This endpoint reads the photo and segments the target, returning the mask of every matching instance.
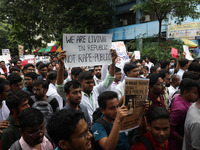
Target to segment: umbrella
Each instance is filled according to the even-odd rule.
[[[61,52],[62,49],[60,45],[56,51],[57,52]]]
[[[46,51],[44,52],[56,52],[57,48],[55,45],[54,46],[50,46],[44,50]]]
[[[38,52],[44,52],[45,50],[45,48],[41,48]]]
[[[196,48],[198,45],[191,41],[187,39],[181,39],[184,43],[186,45],[191,48]]]
[[[37,52],[42,48],[40,48],[35,51],[36,52]]]

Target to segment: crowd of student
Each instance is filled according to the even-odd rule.
[[[0,61],[0,126],[1,150],[51,150],[55,149],[60,150],[116,150],[181,150],[200,149],[200,135],[198,131],[200,128],[200,88],[199,84],[200,78],[200,58],[190,61],[185,58],[183,53],[182,59],[171,58],[170,60],[163,60],[153,64],[147,56],[145,60],[135,60],[133,54],[129,61],[124,64],[123,69],[116,67],[115,61],[117,57],[116,51],[111,49],[112,62],[110,65],[96,66],[92,68],[81,67],[65,68],[64,61],[66,56],[65,51],[61,51],[56,57],[50,59],[48,64],[41,62],[35,64],[27,64],[22,67],[20,59],[12,60],[12,64],[9,68],[4,61]],[[123,120],[127,114],[127,108],[123,105],[123,101],[125,88],[125,77],[136,78],[149,78],[149,83],[148,98],[144,103],[144,113],[139,127],[129,132],[120,132],[120,127]]]

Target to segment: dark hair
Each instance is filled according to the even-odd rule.
[[[188,71],[191,71],[200,72],[200,64],[197,62],[191,62],[188,68]]]
[[[139,60],[134,60],[136,61],[130,62],[135,65],[138,63],[140,63],[140,61]]]
[[[180,89],[181,94],[183,94],[185,90],[188,91],[190,91],[192,87],[198,87],[198,82],[197,82],[194,80],[187,78],[186,78],[182,80],[179,87]]]
[[[93,77],[92,72],[88,71],[86,71],[79,74],[79,80],[81,83],[84,79],[87,80],[93,79]]]
[[[163,69],[159,71],[159,78],[160,76],[163,80],[166,76],[166,74],[170,74],[169,70]]]
[[[112,91],[106,91],[102,93],[98,96],[98,101],[99,107],[105,109],[106,108],[106,104],[108,100],[110,100],[114,98],[117,98],[118,100],[118,96],[116,92]]]
[[[58,144],[60,140],[67,140],[69,141],[76,128],[77,125],[81,119],[84,119],[84,114],[81,112],[76,111],[72,109],[62,109],[62,110],[54,114],[49,120],[47,126],[47,130],[48,134],[53,141],[56,145],[60,145]]]
[[[27,73],[23,76],[32,78],[32,80],[36,80],[38,76],[37,73],[33,72],[29,72]]]
[[[28,100],[28,99],[30,95],[26,92],[22,90],[18,90],[14,91],[10,94],[8,96],[6,100],[6,104],[12,114],[12,109],[15,108],[13,109],[17,109],[21,103],[27,100]]]
[[[94,70],[96,67],[102,67],[102,65],[98,65],[94,66]]]
[[[150,68],[150,72],[151,74],[156,72],[157,68],[159,68],[159,66],[153,66]]]
[[[129,63],[125,64],[125,65],[123,69],[125,74],[127,75],[127,72],[129,72],[133,69],[138,68],[138,66],[132,63]]]
[[[64,70],[64,77],[66,77],[67,79],[68,75],[68,74],[66,70]]]
[[[46,82],[47,81],[49,84],[51,80],[56,80],[57,76],[57,71],[54,71],[50,72],[47,76]]]
[[[198,62],[199,64],[200,60],[200,57],[196,58],[191,62]]]
[[[12,74],[8,75],[7,79],[10,83],[10,85],[12,85],[18,83],[22,81],[22,78],[16,73],[10,73]]]
[[[185,59],[183,59],[179,61],[180,68],[181,67],[183,67],[188,64],[189,60]]]
[[[30,67],[36,68],[35,67],[33,64],[29,63],[25,65],[24,64],[23,70],[26,70]]]
[[[71,87],[75,89],[81,87],[81,85],[79,81],[73,80],[74,81],[70,81],[66,83],[64,87],[64,90],[68,95],[70,91],[70,87]]]
[[[36,63],[36,67],[39,67],[41,63],[42,64],[44,62],[40,61]]]
[[[3,78],[0,78],[0,94],[2,94],[3,93],[5,89],[5,85],[9,85],[9,81]]]
[[[176,62],[176,58],[171,57],[170,60],[175,60]]]
[[[22,129],[24,129],[28,127],[33,127],[37,125],[41,125],[44,121],[43,113],[41,113],[41,111],[35,108],[30,108],[32,107],[25,109],[24,111],[19,114],[18,119],[19,123],[19,127]]]
[[[143,69],[147,69],[145,70],[149,71],[149,67],[147,66],[143,66]]]
[[[185,71],[182,77],[182,79],[188,78],[198,81],[200,78],[200,74],[197,73],[193,71]]]
[[[79,67],[73,67],[71,71],[71,75],[78,75],[82,72],[84,71]]]
[[[13,73],[13,71],[17,71],[20,72],[20,69],[16,66],[12,66],[10,70],[9,69],[9,73]]]
[[[146,77],[149,78],[149,86],[151,86],[155,85],[159,78],[159,75],[155,73],[152,74],[150,74],[150,75]]]
[[[162,107],[151,107],[149,114],[149,121],[151,125],[152,121],[159,119],[164,119],[162,118],[166,119],[169,119],[170,117],[169,113],[166,108]]]
[[[39,66],[39,70],[40,70],[46,67],[47,68],[48,68],[47,64],[43,63],[42,62]]]
[[[168,60],[163,60],[159,63],[161,64],[161,69],[165,69],[170,63],[170,61]]]
[[[20,59],[16,59],[12,61],[14,65],[16,65],[18,61],[22,61]]]
[[[117,72],[121,72],[121,69],[120,68],[115,66],[115,74]]]
[[[178,75],[173,75],[171,76],[172,82],[172,83],[178,80]]]
[[[45,89],[48,89],[48,82],[44,80],[40,79],[38,80],[37,80],[33,83],[33,87],[43,85],[41,86]]]

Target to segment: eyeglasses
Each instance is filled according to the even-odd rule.
[[[73,136],[70,138],[80,138],[85,137],[83,138],[88,139],[90,131],[90,130],[91,129],[87,128],[88,129],[83,132],[78,136]]]
[[[32,137],[36,136],[40,133],[44,133],[46,128],[45,127],[44,125],[43,127],[41,127],[38,131],[31,133],[27,133],[29,132],[25,131],[28,135]]]
[[[166,82],[163,82],[157,85],[158,87],[162,87],[166,85]]]

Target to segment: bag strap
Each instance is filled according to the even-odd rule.
[[[100,118],[96,119],[95,123],[96,122],[102,125],[106,131],[109,136],[110,132],[110,128],[107,123],[103,118]]]
[[[148,138],[144,136],[136,136],[136,143],[143,143],[147,149],[148,150],[154,150],[154,148],[152,144]]]
[[[10,148],[10,150],[22,150],[21,146],[19,142],[19,140],[17,140]]]

